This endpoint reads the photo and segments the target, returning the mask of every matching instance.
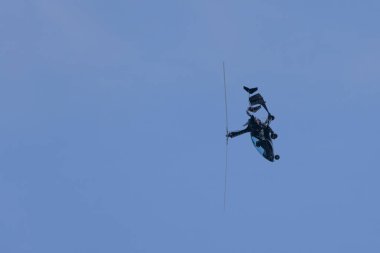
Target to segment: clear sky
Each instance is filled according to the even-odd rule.
[[[326,0],[312,1],[290,0],[181,1],[19,0],[1,0],[0,8],[0,253],[68,253],[83,252],[192,253],[196,252],[241,253],[337,253],[380,253],[380,167],[378,162],[380,91],[380,1],[360,1]],[[274,147],[282,159],[272,164],[258,155],[247,134],[230,141],[227,198],[227,209],[223,211],[225,138],[224,99],[222,64],[226,63],[230,129],[240,129],[247,119],[245,112],[247,97],[241,85],[258,86],[276,119],[272,126],[279,135]]]

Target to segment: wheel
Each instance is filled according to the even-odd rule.
[[[275,155],[275,160],[279,160],[280,158],[280,156],[279,155]]]
[[[270,115],[270,120],[274,121],[273,120],[276,118],[272,115]]]
[[[272,139],[276,139],[278,136],[276,133],[272,133],[271,136]]]

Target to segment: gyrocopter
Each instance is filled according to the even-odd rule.
[[[234,131],[230,132],[227,130],[226,138],[233,138],[242,134],[246,133],[250,133],[251,139],[255,147],[260,154],[269,161],[274,162],[272,161],[277,160],[281,157],[277,154],[274,154],[274,150],[272,140],[276,139],[279,136],[271,129],[270,124],[275,118],[269,111],[267,107],[264,99],[260,93],[253,94],[259,89],[257,88],[250,88],[243,86],[244,90],[249,93],[249,105],[246,112],[249,117],[248,122],[243,126],[247,127],[239,131]],[[258,118],[253,115],[262,108],[264,108],[267,113],[267,117],[264,123]]]

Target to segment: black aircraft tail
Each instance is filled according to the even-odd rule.
[[[260,95],[262,94],[257,93],[259,94],[256,94],[252,96],[249,97],[249,101],[252,106],[255,105],[261,105],[265,104],[265,102],[262,96]]]
[[[261,105],[257,106],[250,106],[248,109],[249,112],[253,112],[254,113],[258,111],[261,107]]]
[[[251,106],[260,105],[266,110],[269,115],[271,115],[266,105],[266,103],[264,99],[261,95],[261,94],[258,93],[254,95],[250,97],[249,96],[249,101]]]
[[[245,86],[243,86],[244,90],[248,92],[250,94],[252,94],[258,90],[258,88],[257,87],[253,88],[249,88]]]
[[[274,118],[269,111],[266,105],[266,102],[259,92],[249,97],[250,106],[251,110],[249,108],[248,111],[254,112],[258,111],[261,107],[257,106],[258,105],[262,106],[267,112],[268,114],[268,118],[271,118],[272,121]],[[250,94],[252,94],[258,90],[258,88],[257,87],[251,88],[249,88],[245,86],[243,86],[244,90],[245,90]]]

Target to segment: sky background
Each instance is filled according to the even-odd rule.
[[[0,0],[0,252],[13,253],[89,252],[174,253],[214,252],[223,253],[293,253],[380,252],[380,168],[378,160],[380,91],[380,1],[330,0],[311,1],[291,0],[220,1],[212,0],[172,1],[28,0]],[[281,159],[273,164],[258,155],[247,134],[229,142],[227,198],[226,212],[223,208],[225,152],[225,119],[222,62],[226,64],[230,130],[240,129],[246,121],[247,96],[241,85],[258,86],[276,120],[271,125],[280,137],[273,143]]]

